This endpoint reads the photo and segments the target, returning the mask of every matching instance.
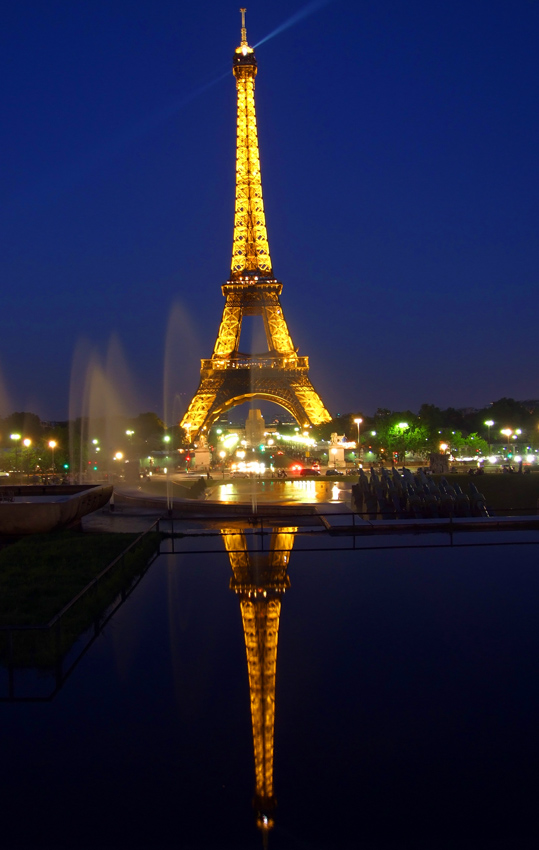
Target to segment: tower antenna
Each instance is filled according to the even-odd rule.
[[[247,46],[248,42],[247,43],[246,31],[245,18],[246,8],[240,8],[240,12],[242,17],[241,38],[241,46]]]

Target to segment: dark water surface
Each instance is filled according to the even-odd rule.
[[[539,546],[533,545],[350,551],[350,541],[296,536],[288,570],[291,584],[282,601],[278,653],[274,772],[277,807],[269,848],[393,848],[524,848],[537,846],[539,719]],[[220,537],[184,539],[177,546],[195,554],[162,554],[51,703],[1,703],[2,777],[1,848],[262,848],[251,805],[254,787],[253,748],[245,651],[238,597],[229,589],[231,566]],[[538,535],[522,533],[517,539],[538,541]],[[377,539],[376,546],[396,543],[396,539]]]

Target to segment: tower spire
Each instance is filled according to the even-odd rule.
[[[236,195],[231,270],[231,276],[233,280],[247,276],[272,278],[273,274],[268,244],[263,201],[254,93],[257,64],[253,48],[248,45],[245,24],[245,9],[242,8],[241,44],[235,51],[233,59],[233,73],[236,79],[237,97]]]
[[[241,38],[241,46],[248,46],[246,34],[245,18],[246,8],[240,8],[240,12],[242,17]]]

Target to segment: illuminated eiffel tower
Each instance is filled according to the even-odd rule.
[[[299,357],[291,339],[280,303],[282,285],[273,275],[265,222],[258,145],[254,92],[257,63],[253,48],[248,45],[245,24],[245,9],[242,9],[241,43],[233,55],[233,71],[237,87],[237,142],[235,210],[231,273],[222,290],[226,300],[217,338],[211,360],[202,360],[200,384],[180,424],[193,437],[205,430],[223,413],[232,407],[253,398],[269,400],[283,406],[295,419],[302,428],[327,422],[332,419],[308,378],[308,357]],[[268,349],[265,354],[243,354],[238,350],[243,316],[262,316]]]
[[[256,815],[256,823],[265,839],[275,823],[273,815],[276,803],[274,794],[273,767],[277,646],[282,595],[290,585],[287,569],[297,527],[273,529],[268,553],[249,553],[244,532],[237,528],[225,528],[221,530],[233,573],[229,586],[239,595],[247,659],[255,765],[255,793],[253,803]]]

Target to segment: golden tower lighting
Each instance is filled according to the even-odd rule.
[[[290,583],[287,569],[297,529],[296,527],[273,528],[267,554],[249,552],[245,532],[240,528],[225,528],[221,530],[233,573],[229,586],[239,596],[247,660],[255,767],[255,792],[253,801],[257,826],[265,837],[274,826],[275,797],[273,772],[274,756],[275,697],[278,638],[282,597]]]
[[[221,289],[226,300],[214,350],[211,359],[202,360],[199,386],[180,424],[194,439],[201,430],[207,430],[218,417],[232,407],[254,398],[271,401],[285,408],[302,427],[330,422],[331,417],[310,381],[308,358],[298,356],[286,323],[280,301],[282,284],[274,278],[269,249],[264,211],[254,94],[257,63],[253,48],[248,45],[245,24],[245,9],[242,9],[241,41],[233,56],[233,73],[236,80],[237,98],[236,188],[231,269],[229,279]],[[246,354],[238,351],[243,316],[260,316],[263,320],[268,351],[263,354]]]

